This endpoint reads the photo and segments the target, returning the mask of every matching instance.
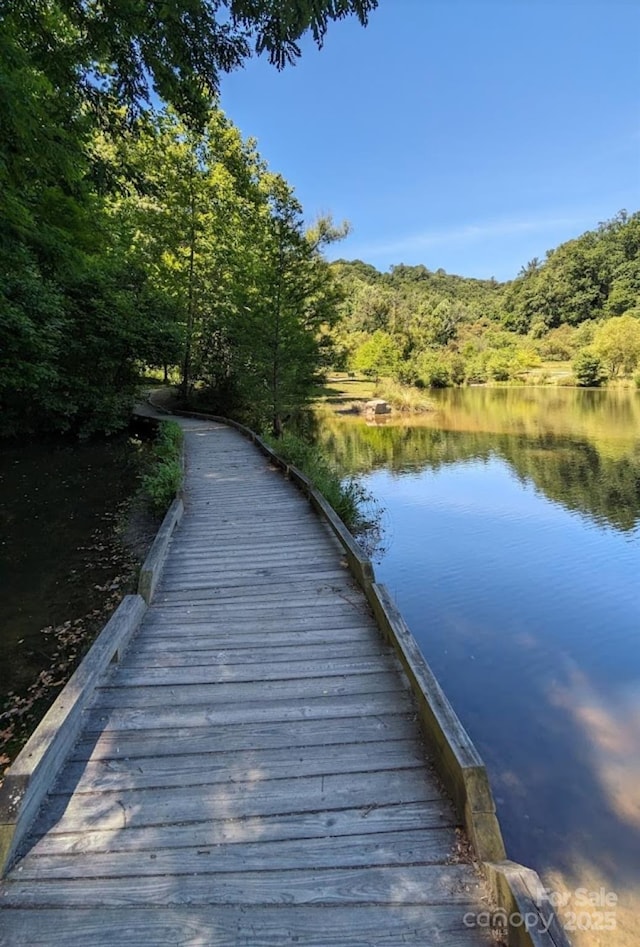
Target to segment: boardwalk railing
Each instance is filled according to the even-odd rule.
[[[91,699],[98,680],[112,662],[118,661],[141,622],[146,610],[145,600],[139,595],[127,595],[122,601],[66,685],[7,772],[0,790],[0,877],[5,875],[45,798],[76,740],[81,730],[83,712]]]

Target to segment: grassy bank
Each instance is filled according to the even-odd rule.
[[[358,413],[362,411],[365,403],[370,400],[380,398],[388,402],[395,410],[405,413],[419,413],[433,410],[433,405],[426,390],[404,385],[386,378],[376,380],[362,376],[356,377],[352,374],[335,372],[329,377],[325,385],[319,389],[314,403],[324,405],[340,413]]]

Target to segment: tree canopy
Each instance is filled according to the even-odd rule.
[[[150,3],[145,0],[105,0],[98,4],[80,0],[14,0],[0,19],[0,24],[12,33],[20,46],[30,49],[34,65],[56,89],[70,90],[101,109],[117,104],[136,114],[154,95],[202,124],[219,88],[220,74],[238,68],[251,54],[265,54],[278,69],[300,57],[300,39],[309,32],[318,46],[322,45],[329,23],[353,15],[365,26],[370,13],[377,7],[378,0],[192,0]]]
[[[347,232],[327,217],[308,227],[292,187],[270,168],[213,101],[221,75],[254,54],[265,54],[278,69],[296,60],[307,32],[320,47],[331,22],[353,15],[364,25],[378,0],[185,0],[153,4],[139,0],[18,0],[0,7],[0,375],[0,433],[42,429],[86,433],[123,425],[141,373],[148,367],[178,372],[184,397],[205,392],[210,404],[276,430],[310,396],[316,376],[330,361],[424,386],[516,378],[542,359],[573,359],[584,350],[582,379],[633,373],[640,361],[636,328],[640,321],[640,215],[625,213],[525,266],[516,280],[503,285],[400,264],[384,275],[362,261],[326,264],[322,248]]]
[[[325,352],[338,292],[319,250],[340,232],[325,220],[307,232],[292,188],[266,167],[251,141],[246,141],[213,102],[221,73],[240,65],[253,52],[266,54],[279,69],[300,55],[299,40],[308,31],[320,46],[330,22],[353,14],[364,24],[378,0],[179,0],[175,3],[148,3],[141,0],[17,0],[0,8],[0,361],[0,433],[42,429],[86,433],[117,428],[126,420],[137,381],[144,366],[180,366],[185,396],[204,384],[228,409],[249,412],[255,422],[276,424],[306,397]]]

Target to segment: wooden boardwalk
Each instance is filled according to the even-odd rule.
[[[220,945],[402,945],[470,947],[491,942],[463,922],[466,912],[487,911],[485,888],[472,866],[456,858],[456,816],[431,772],[419,734],[413,702],[392,651],[386,645],[346,567],[342,549],[305,500],[238,432],[216,423],[185,420],[187,460],[185,515],[171,542],[167,563],[152,605],[122,662],[107,673],[85,717],[82,734],[39,816],[22,855],[0,887],[0,944],[14,947],[128,945],[216,947]]]

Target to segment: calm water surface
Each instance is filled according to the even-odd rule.
[[[384,536],[376,572],[393,596],[488,766],[510,857],[536,867],[552,890],[569,894],[582,885],[594,891],[601,885],[619,895],[616,932],[570,931],[575,944],[640,944],[640,485],[640,395],[636,393],[532,389],[468,389],[434,393],[437,411],[415,422],[372,427],[355,418],[326,417],[322,437],[351,472],[363,475],[365,486],[384,506]]]
[[[0,710],[9,692],[24,693],[42,668],[46,668],[54,643],[42,636],[42,629],[83,615],[105,598],[99,584],[113,575],[113,565],[100,561],[100,533],[109,532],[118,507],[136,490],[139,460],[127,437],[81,444],[59,443],[34,443],[0,448]]]

